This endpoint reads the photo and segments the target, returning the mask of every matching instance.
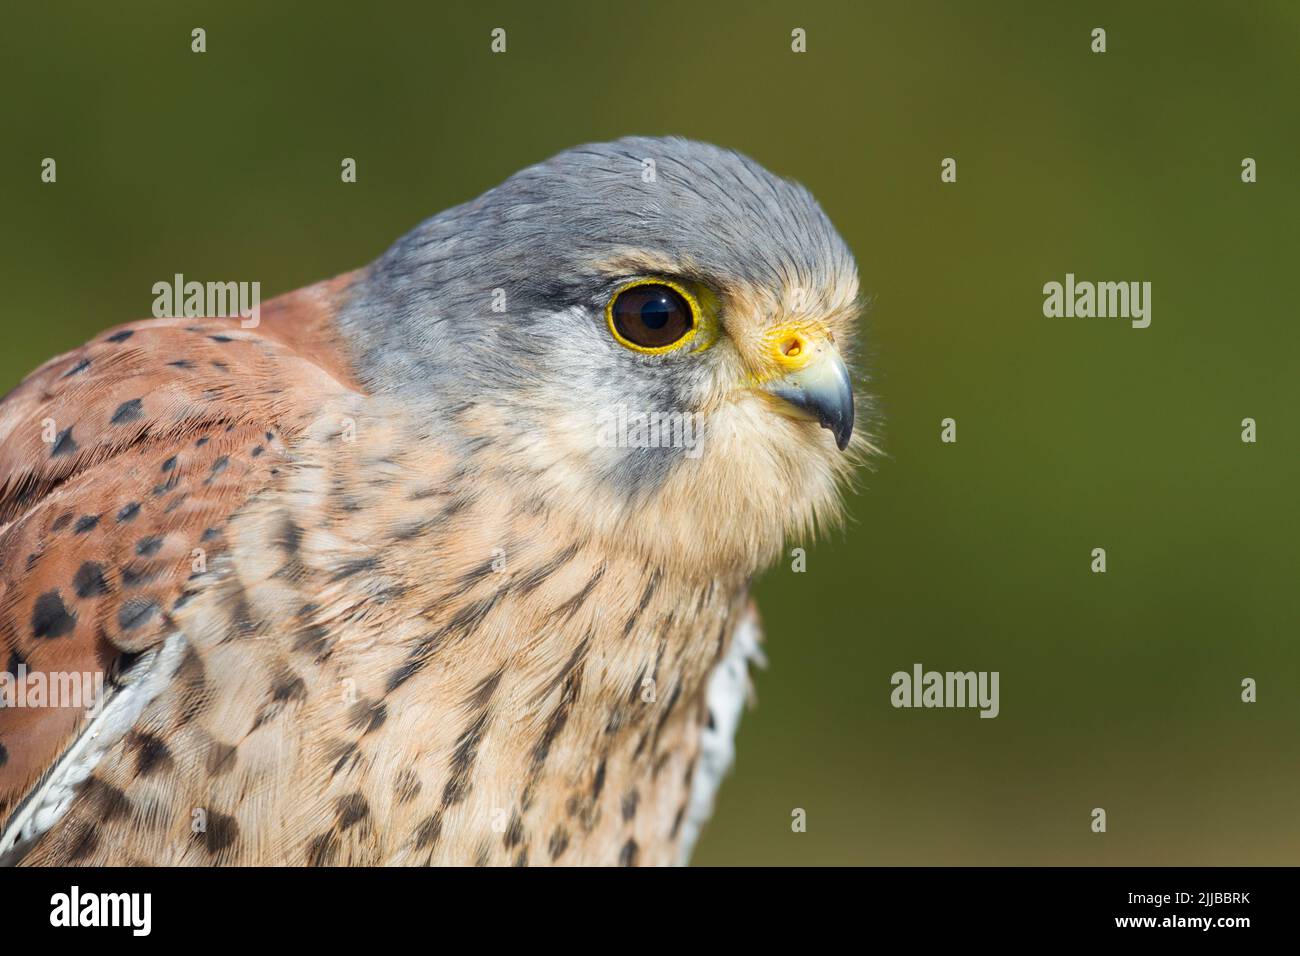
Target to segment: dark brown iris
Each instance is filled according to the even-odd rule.
[[[669,286],[657,284],[646,284],[630,288],[619,294],[612,306],[612,319],[616,330],[620,336],[636,346],[651,349],[667,347],[677,342],[691,331],[694,321],[690,306],[681,294]]]

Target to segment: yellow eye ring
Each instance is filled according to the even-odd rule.
[[[610,298],[605,310],[607,325],[613,338],[626,348],[644,354],[663,354],[681,349],[697,335],[701,320],[701,310],[698,299],[686,288],[673,280],[655,278],[634,280],[619,287]]]

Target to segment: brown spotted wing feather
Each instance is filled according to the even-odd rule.
[[[319,332],[337,285],[308,289],[264,306],[261,326],[247,330],[231,319],[159,319],[117,327],[35,371],[0,403],[0,666],[31,689],[57,687],[54,675],[112,675],[133,657],[157,644],[169,631],[173,609],[187,598],[187,586],[227,547],[222,528],[250,498],[276,481],[291,442],[323,395],[339,392],[341,372]],[[73,740],[86,721],[84,706],[45,706],[0,708],[0,824]]]

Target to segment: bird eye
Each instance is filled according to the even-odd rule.
[[[696,312],[693,302],[683,290],[660,281],[639,283],[625,287],[616,294],[607,308],[607,319],[612,333],[621,344],[638,351],[656,353],[670,351],[683,345],[696,332]]]

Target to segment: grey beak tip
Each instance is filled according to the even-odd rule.
[[[846,425],[833,429],[837,445],[840,451],[844,451],[848,446],[852,433],[852,421],[850,420]]]
[[[821,426],[831,431],[840,451],[846,450],[852,435],[854,423],[854,411],[851,402],[837,414],[827,414],[823,413],[819,416]]]

